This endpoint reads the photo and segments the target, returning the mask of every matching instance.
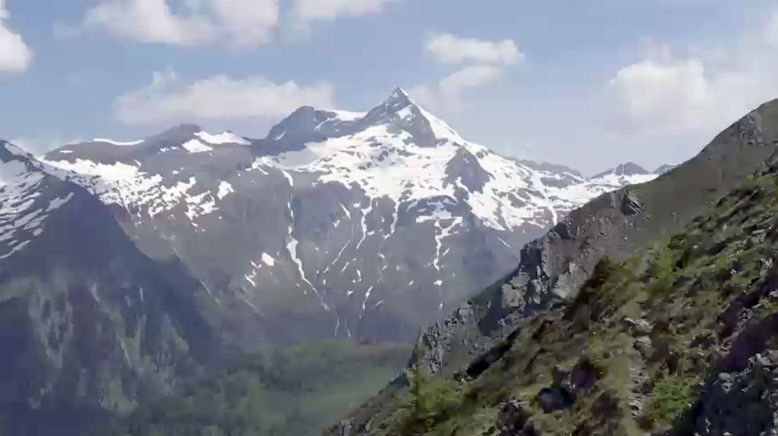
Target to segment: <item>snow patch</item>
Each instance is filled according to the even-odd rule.
[[[266,253],[262,253],[261,258],[262,262],[267,265],[267,266],[272,267],[274,266],[276,262],[275,258]]]
[[[196,139],[192,139],[182,144],[182,148],[186,150],[191,153],[199,153],[208,152],[213,150],[213,148]]]
[[[46,210],[46,214],[60,207],[65,204],[73,197],[73,193],[68,193],[67,197],[61,198],[55,198],[54,200],[50,201],[49,205]]]
[[[105,143],[117,146],[131,146],[138,145],[144,142],[144,140],[124,141],[118,141],[105,138],[94,138],[91,142],[98,143]]]
[[[218,188],[217,199],[221,200],[231,193],[235,191],[230,183],[225,181],[221,181]]]
[[[244,145],[250,145],[250,142],[244,138],[232,132],[226,131],[219,134],[211,134],[205,131],[202,131],[195,133],[197,137],[206,143],[213,145],[233,144]]]

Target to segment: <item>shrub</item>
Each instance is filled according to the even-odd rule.
[[[689,409],[693,402],[697,392],[697,380],[691,377],[682,375],[676,376],[667,376],[658,381],[649,400],[645,415],[645,417],[652,426],[665,426],[671,423],[678,418],[681,414]]]

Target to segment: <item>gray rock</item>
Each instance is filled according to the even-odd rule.
[[[628,190],[625,191],[621,201],[621,212],[625,215],[629,216],[638,214],[642,211],[644,206],[642,202],[635,194]]]
[[[497,422],[496,426],[500,436],[520,436],[527,433],[523,433],[530,417],[525,407],[517,399],[512,399],[501,406],[498,413]]]
[[[652,331],[653,327],[647,320],[641,318],[636,320],[631,318],[625,318],[624,321],[625,325],[628,327],[631,334],[636,337],[645,336],[649,335]]]

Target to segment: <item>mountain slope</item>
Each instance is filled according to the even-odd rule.
[[[775,153],[778,142],[778,102],[771,102],[752,112],[719,135],[696,157],[651,182],[625,188],[599,197],[571,213],[544,236],[526,245],[522,250],[522,261],[514,273],[458,310],[458,314],[473,313],[464,330],[475,327],[478,332],[500,336],[514,321],[574,296],[577,288],[588,278],[599,259],[606,255],[617,259],[625,257],[686,225],[695,216],[703,212],[723,194],[761,167]],[[448,321],[443,321],[431,330],[442,327],[445,331]]]
[[[602,257],[574,299],[563,307],[520,321],[505,341],[463,368],[457,375],[422,379],[419,369],[410,372],[415,394],[395,395],[365,428],[342,423],[339,434],[556,435],[633,435],[644,434],[705,435],[737,434],[747,436],[774,433],[778,408],[778,291],[778,272],[775,261],[778,245],[778,165],[774,161],[768,168],[724,196],[704,214],[672,236],[621,262]]]
[[[276,344],[292,344],[335,337],[411,341],[420,325],[427,325],[509,271],[518,260],[516,248],[539,235],[575,207],[600,194],[627,184],[654,179],[655,174],[617,171],[588,179],[567,168],[508,159],[463,139],[446,124],[414,103],[400,88],[384,102],[364,114],[302,107],[272,129],[264,140],[249,140],[230,133],[213,135],[187,124],[141,141],[123,143],[101,140],[67,146],[45,155],[49,165],[79,174],[62,176],[87,188],[112,208],[127,234],[153,259],[177,255],[209,291],[214,304],[223,308],[232,341],[249,348],[259,339]]]
[[[601,196],[572,213],[543,237],[526,245],[522,251],[521,261],[515,271],[455,311],[453,315],[424,331],[418,355],[420,364],[427,373],[450,375],[509,336],[518,325],[534,314],[545,311],[575,297],[578,289],[591,275],[596,264],[605,256],[621,260],[681,229],[697,215],[704,212],[722,195],[760,168],[775,151],[778,144],[778,101],[763,105],[723,132],[695,158],[653,181]],[[355,413],[349,424],[359,430],[383,413],[392,397],[403,390],[404,376]]]
[[[140,253],[102,203],[81,187],[49,174],[44,165],[8,143],[0,142],[0,203],[3,211],[1,228],[4,253],[0,260],[0,345],[5,357],[0,365],[0,411],[4,429],[15,435],[48,434],[53,427],[60,434],[81,434],[83,424],[100,423],[109,413],[128,410],[139,400],[155,397],[170,392],[180,378],[193,376],[215,361],[220,342],[206,316],[207,301],[201,305],[197,296],[206,294],[175,259],[159,264]]]

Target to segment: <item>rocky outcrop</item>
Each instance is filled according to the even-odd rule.
[[[499,436],[533,436],[537,434],[532,426],[528,421],[531,417],[527,411],[525,406],[521,404],[518,400],[512,399],[501,406],[498,413],[496,428]]]
[[[633,194],[627,190],[624,194],[621,201],[621,211],[624,215],[629,216],[638,214],[643,208],[643,204],[640,199]]]
[[[769,350],[764,353],[757,354],[749,359],[747,367],[737,371],[719,373],[712,378],[695,417],[695,434],[706,436],[731,434],[754,435],[771,435],[778,432],[778,350]]]

